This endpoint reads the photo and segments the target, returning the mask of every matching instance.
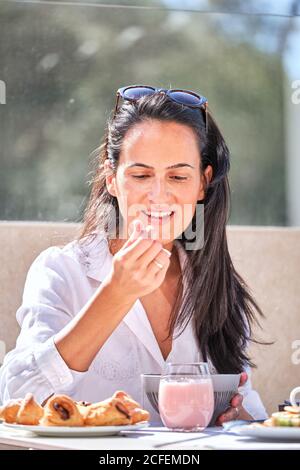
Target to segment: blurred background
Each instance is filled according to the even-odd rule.
[[[231,151],[230,181],[232,190],[232,205],[229,223],[239,225],[300,226],[300,0],[247,1],[231,0],[174,0],[64,1],[28,1],[0,0],[0,220],[80,221],[89,195],[92,166],[91,153],[100,143],[106,121],[114,105],[116,89],[127,84],[141,83],[161,87],[185,88],[200,92],[208,98],[210,108],[219,124]]]

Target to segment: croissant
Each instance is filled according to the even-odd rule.
[[[131,416],[131,420],[132,424],[134,424],[143,421],[148,421],[150,417],[150,413],[142,408],[140,404],[138,402],[134,401],[132,397],[125,392],[123,391],[116,391],[112,397],[121,400],[122,402],[126,407],[129,411]]]
[[[123,403],[122,401],[114,398],[110,398],[101,402],[95,403],[87,407],[84,417],[85,425],[96,426],[109,426],[131,424],[131,415],[127,407]]]
[[[8,423],[15,423],[17,418],[17,414],[20,408],[22,401],[22,399],[12,399],[5,405],[1,407],[0,408],[0,419]]]
[[[75,402],[78,410],[83,418],[84,420],[88,412],[88,408],[92,405],[92,403],[83,401],[77,401]]]
[[[19,409],[17,414],[16,421],[18,424],[31,425],[38,425],[40,420],[43,415],[43,409],[35,400],[31,393],[27,393],[25,397],[22,401]]]
[[[52,395],[45,400],[42,407],[37,403],[31,393],[26,394],[25,399],[17,399],[11,400],[4,406],[0,407],[0,418],[8,423],[15,423],[27,425],[62,426],[107,426],[133,424],[143,421],[149,420],[150,415],[147,411],[142,409],[140,404],[124,391],[117,391],[113,396],[103,401],[96,403],[89,403],[80,401],[76,402],[66,395]]]
[[[44,409],[44,414],[40,421],[40,424],[46,426],[84,426],[84,419],[79,410],[76,403],[69,397],[65,395],[53,395],[46,403]]]
[[[77,401],[75,402],[78,406],[85,407],[89,406],[93,403],[90,402],[82,401]]]

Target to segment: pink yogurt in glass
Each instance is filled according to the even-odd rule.
[[[159,390],[159,410],[162,421],[166,427],[175,430],[202,430],[207,427],[213,414],[214,408],[214,397],[212,380],[209,378],[196,378],[191,380],[175,380],[161,379]]]

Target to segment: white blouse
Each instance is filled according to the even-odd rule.
[[[60,355],[54,343],[54,335],[62,329],[84,306],[111,270],[113,256],[110,252],[107,239],[98,234],[92,242],[80,244],[75,240],[61,248],[56,246],[45,249],[33,262],[28,272],[24,289],[22,305],[18,309],[16,316],[21,329],[15,348],[6,355],[0,371],[0,400],[4,403],[9,399],[23,396],[31,391],[40,403],[52,393],[65,393],[77,400],[82,400],[91,402],[100,401],[110,396],[117,390],[124,390],[139,402],[143,403],[141,377],[142,373],[162,373],[166,362],[198,362],[201,358],[190,321],[182,334],[177,338],[173,338],[172,349],[166,361],[162,355],[146,313],[141,302],[138,299],[99,351],[87,371],[81,372],[71,370]],[[256,419],[265,419],[267,414],[258,394],[251,388],[250,368],[246,368],[249,378],[246,384],[238,389],[244,396],[243,407]],[[143,405],[151,412],[151,422],[162,424],[159,415],[146,400]],[[186,256],[184,248],[176,241],[181,267]]]

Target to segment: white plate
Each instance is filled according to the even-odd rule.
[[[260,439],[270,440],[283,441],[291,440],[300,442],[300,427],[271,427],[265,426],[258,424],[250,424],[252,425],[237,426],[232,429],[232,432],[244,436],[248,436]]]
[[[135,430],[141,429],[149,426],[149,422],[143,422],[132,425],[112,426],[89,426],[75,427],[55,426],[25,425],[15,424],[11,424],[3,422],[2,425],[10,429],[25,431],[29,431],[41,436],[75,437],[96,436],[106,436],[115,435],[119,433],[120,431]]]

